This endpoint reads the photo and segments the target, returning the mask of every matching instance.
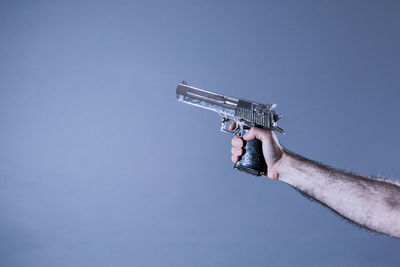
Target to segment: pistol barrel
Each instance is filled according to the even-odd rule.
[[[180,83],[177,88],[176,91],[177,100],[182,102],[196,106],[202,108],[214,111],[220,114],[225,117],[234,117],[236,108],[239,101],[239,99],[215,93],[201,89],[193,87],[184,83]]]

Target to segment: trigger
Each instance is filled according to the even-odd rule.
[[[221,130],[225,132],[228,132],[233,134],[237,134],[239,130],[239,126],[237,122],[235,125],[236,127],[232,130],[230,130],[229,126],[231,125],[227,125],[228,123],[229,122],[234,121],[232,119],[225,117],[222,118],[222,123]]]

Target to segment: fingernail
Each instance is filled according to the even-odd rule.
[[[247,139],[249,136],[250,135],[246,132],[243,136],[244,139]]]

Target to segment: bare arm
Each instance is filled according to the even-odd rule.
[[[337,170],[287,151],[280,145],[276,136],[273,132],[263,130],[253,127],[243,139],[250,140],[256,138],[262,141],[263,145],[263,153],[268,165],[268,176],[273,179],[282,181],[291,185],[300,191],[308,195],[324,204],[348,219],[366,228],[382,233],[400,238],[400,186],[389,182],[377,180]],[[238,161],[243,153],[243,140],[235,136],[232,140],[232,162]]]

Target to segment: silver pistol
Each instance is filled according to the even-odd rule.
[[[183,82],[178,85],[176,92],[177,100],[181,102],[217,112],[221,116],[222,120],[221,131],[237,135],[241,137],[252,127],[256,127],[268,130],[276,131],[281,133],[285,133],[276,123],[282,116],[275,113],[276,104],[263,104],[243,99],[226,96],[190,86],[187,83]],[[235,163],[234,168],[248,173],[254,175],[259,176],[267,174],[267,166],[262,151],[262,142],[256,139],[255,140],[247,141],[244,147],[245,153],[237,163]],[[231,130],[229,126],[234,122],[235,127]]]

